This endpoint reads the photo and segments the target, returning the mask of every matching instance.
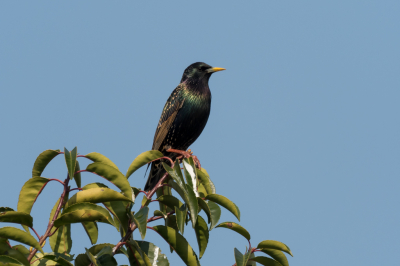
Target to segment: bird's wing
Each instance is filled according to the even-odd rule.
[[[155,134],[153,142],[152,150],[159,150],[159,149],[169,130],[174,121],[176,116],[183,105],[184,99],[182,96],[182,91],[184,88],[181,83],[171,94],[167,101],[165,105],[158,124]]]

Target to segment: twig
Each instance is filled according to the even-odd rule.
[[[64,189],[61,195],[59,204],[58,205],[54,215],[52,219],[49,223],[46,231],[44,235],[40,238],[39,243],[41,247],[42,245],[47,238],[48,237],[50,236],[52,228],[53,228],[55,220],[56,220],[61,210],[61,209],[65,202],[65,198],[67,194],[69,191],[68,184],[70,179],[69,178],[67,174],[67,177],[65,181],[64,182]],[[33,258],[37,251],[37,249],[33,249],[27,258],[28,262],[29,261]]]
[[[76,190],[82,191],[84,189],[80,188],[76,188],[68,190],[71,191],[69,192]]]
[[[38,238],[40,241],[40,236],[39,235],[33,227],[31,227],[31,228]]]
[[[63,186],[64,184],[64,182],[60,181],[62,180],[56,179],[49,179],[49,181],[56,181],[62,184]]]

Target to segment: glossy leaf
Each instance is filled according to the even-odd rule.
[[[76,210],[78,211],[71,212],[64,214],[59,218],[55,221],[54,226],[59,227],[66,224],[76,223],[80,223],[89,221],[96,222],[100,222],[107,223],[113,225],[113,223],[108,220],[107,217],[102,214],[102,213],[95,210]]]
[[[216,192],[215,187],[209,176],[207,172],[203,167],[201,170],[197,170],[197,176],[200,183],[202,183],[208,194],[215,194]]]
[[[137,242],[135,240],[131,240],[127,242],[128,247],[127,252],[128,250],[128,256],[130,264],[132,266],[136,265],[141,266],[152,266],[148,257],[141,249]]]
[[[15,244],[12,248],[18,251],[25,256],[28,255],[29,255],[30,251],[24,246],[20,244],[16,245]]]
[[[198,203],[197,198],[194,192],[190,187],[190,186],[186,184],[187,188],[187,190],[188,202],[187,202],[190,212],[191,219],[193,227],[194,228],[196,223],[199,210],[198,209]]]
[[[64,209],[60,218],[65,215],[76,211],[85,211],[85,210],[89,211],[93,210],[100,213],[105,217],[106,217],[108,222],[107,223],[114,225],[114,221],[107,209],[104,208],[95,204],[86,202],[81,202],[83,203],[78,203],[71,205],[67,208]]]
[[[245,237],[249,242],[250,240],[250,235],[248,231],[245,228],[238,224],[233,222],[223,222],[216,226],[216,228],[220,227],[229,229],[234,231],[240,234]]]
[[[174,168],[172,168],[165,163],[163,162],[162,164],[164,168],[173,179],[179,187],[183,190],[185,190],[185,185],[182,174],[180,168],[178,160],[177,162],[175,162]]]
[[[183,235],[184,231],[185,221],[187,213],[187,210],[185,205],[184,205],[180,208],[179,208],[175,206],[175,212],[177,224],[177,226],[182,235]]]
[[[270,258],[262,256],[258,256],[250,259],[265,266],[283,266],[280,263]]]
[[[208,200],[210,200],[220,205],[228,210],[233,214],[234,214],[239,221],[240,221],[240,211],[238,207],[231,201],[227,198],[221,195],[215,194],[210,194],[205,198]]]
[[[277,261],[283,266],[289,266],[288,260],[287,259],[283,252],[279,250],[274,249],[270,249],[264,248],[259,250],[270,256]]]
[[[143,239],[145,238],[146,232],[147,220],[148,218],[149,208],[146,206],[142,208],[134,215],[134,221],[135,223],[138,228],[142,238]]]
[[[100,163],[93,163],[88,165],[86,169],[87,171],[95,173],[100,176],[106,179],[115,185],[122,191],[125,196],[131,200],[132,200],[132,190],[129,183],[124,175],[118,170],[113,167],[106,164]]]
[[[5,212],[0,212],[0,222],[16,223],[30,227],[34,226],[33,225],[33,219],[29,214],[22,212],[9,211]]]
[[[144,152],[135,158],[129,167],[127,172],[125,176],[126,176],[127,179],[138,169],[145,165],[146,164],[152,161],[160,158],[164,156],[160,151],[156,150],[152,150]]]
[[[180,208],[183,204],[180,200],[175,197],[171,195],[162,195],[164,196],[160,196],[157,200],[162,203],[169,207],[169,208],[174,209],[176,207]]]
[[[141,249],[146,254],[149,259],[151,265],[154,266],[169,266],[169,262],[166,256],[167,255],[165,255],[161,253],[161,249],[152,243],[145,241],[136,241]]]
[[[77,158],[77,147],[75,147],[70,153],[65,147],[64,150],[64,155],[70,179],[73,179],[75,171],[75,169]]]
[[[182,188],[175,182],[172,180],[171,179],[168,183],[169,186],[171,186],[171,188],[175,190],[184,201],[186,203],[188,203],[189,199],[188,201],[188,196],[186,191]]]
[[[166,226],[159,225],[152,228],[162,237],[166,240],[166,241],[176,252],[186,265],[191,266],[197,266],[200,264],[197,257],[195,253],[185,238],[181,235],[174,229]]]
[[[36,158],[32,171],[32,177],[37,177],[41,175],[47,165],[52,159],[58,155],[60,151],[58,150],[45,150]]]
[[[9,256],[4,255],[0,255],[0,265],[14,266],[23,265],[23,264],[16,259]]]
[[[209,232],[207,224],[204,219],[200,216],[199,217],[198,215],[197,220],[194,230],[195,229],[196,236],[199,248],[199,257],[200,259],[203,255],[205,251],[208,244],[209,236]]]
[[[57,253],[68,253],[70,252],[72,247],[71,228],[70,224],[66,224],[59,227],[57,231],[50,237],[49,238],[49,243],[52,250]]]
[[[83,226],[90,240],[92,245],[97,243],[98,237],[98,227],[96,222],[82,222],[82,226]]]
[[[33,247],[37,249],[43,253],[43,251],[39,244],[39,243],[33,236],[28,233],[16,228],[12,227],[2,227],[4,228],[0,228],[0,237],[19,242]]]
[[[114,218],[114,223],[117,228],[122,227],[122,234],[125,235],[127,231],[128,225],[127,207],[130,202],[126,201],[111,201],[109,202],[102,202],[109,211],[113,214]],[[82,190],[87,190],[93,188],[108,188],[107,186],[101,183],[92,183],[84,186]],[[124,196],[121,193],[120,196]]]
[[[41,177],[34,177],[30,179],[23,185],[23,186],[20,192],[19,199],[17,207],[17,211],[19,212],[23,212],[29,214],[30,214],[32,208],[34,203],[41,192],[46,185],[49,181],[49,179]],[[23,226],[26,231],[29,232],[29,230],[27,226]]]
[[[76,162],[75,168],[74,179],[76,183],[78,188],[81,188],[81,173],[79,172],[80,170],[80,166],[78,161],[76,161]]]
[[[102,163],[113,167],[118,170],[119,170],[117,166],[108,158],[105,156],[101,154],[96,152],[93,152],[86,155],[84,156],[87,158],[93,161],[93,162]]]
[[[92,189],[87,189],[79,192],[72,196],[67,202],[65,206],[65,208],[74,204],[83,202],[98,203],[116,201],[130,201],[130,198],[128,198],[116,191],[108,188],[90,188]]]
[[[199,207],[204,211],[208,218],[208,223],[212,222],[211,221],[211,212],[209,207],[207,203],[208,202],[206,202],[201,198],[197,198]]]
[[[28,260],[26,258],[23,253],[14,248],[11,248],[7,240],[3,238],[1,238],[0,241],[0,255],[5,255],[11,257],[15,259],[25,266],[29,266],[30,264]]]
[[[270,249],[275,249],[283,251],[287,253],[292,256],[293,256],[288,246],[281,242],[273,240],[265,240],[261,242],[260,242],[257,247],[259,249],[267,248]]]
[[[102,243],[104,244],[100,244],[92,246],[89,250],[89,251],[91,254],[95,254],[98,255],[98,253],[106,247],[110,247],[112,250],[115,246],[114,244],[106,243]],[[121,249],[116,253],[119,254],[123,254],[123,250],[122,252]]]
[[[197,197],[199,196],[197,190],[198,190],[197,185],[197,179],[196,168],[193,161],[193,158],[189,157],[191,158],[187,159],[185,158],[183,161],[184,172],[187,183],[192,189],[195,193]]]

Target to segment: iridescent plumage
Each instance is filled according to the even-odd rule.
[[[177,155],[166,152],[169,149],[186,150],[199,136],[203,130],[207,122],[210,113],[211,101],[211,93],[208,85],[208,81],[212,73],[225,69],[219,68],[214,68],[202,62],[198,62],[191,65],[185,69],[181,82],[171,94],[166,103],[162,112],[154,137],[152,149],[161,151],[164,155],[169,157],[174,160]],[[152,164],[148,179],[145,186],[145,191],[151,190],[154,187],[165,172],[160,162],[157,162]]]

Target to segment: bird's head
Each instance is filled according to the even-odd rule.
[[[183,74],[182,78],[181,83],[186,81],[187,82],[197,84],[202,82],[206,82],[207,83],[212,73],[219,71],[225,70],[224,68],[214,67],[202,62],[198,62],[192,64],[186,68]]]

